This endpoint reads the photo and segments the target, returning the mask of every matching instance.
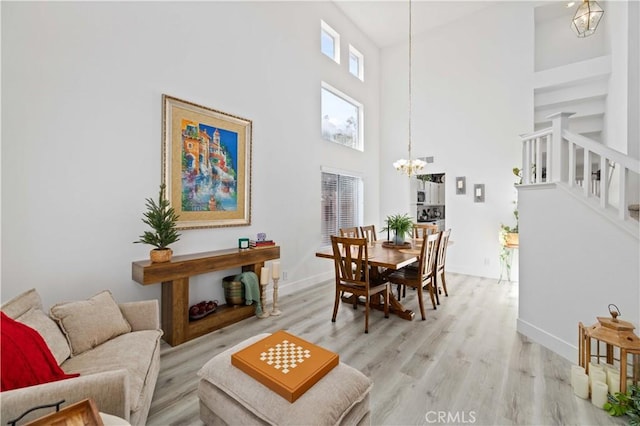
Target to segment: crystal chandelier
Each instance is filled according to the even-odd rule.
[[[604,12],[601,6],[596,1],[588,0],[584,0],[582,4],[578,8],[572,20],[571,27],[576,33],[578,37],[583,38],[591,35],[595,32]]]
[[[409,41],[408,45],[409,49],[409,118],[408,122],[409,126],[408,155],[408,159],[401,159],[394,162],[393,165],[400,173],[405,174],[409,177],[416,174],[425,167],[426,163],[419,159],[412,159],[411,153],[412,133],[412,126],[411,122],[412,112],[412,9],[411,0],[409,0]]]

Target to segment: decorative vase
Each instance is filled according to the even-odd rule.
[[[162,263],[170,261],[172,256],[172,249],[168,248],[162,249],[154,249],[150,251],[150,259],[152,263]]]
[[[405,241],[404,234],[402,234],[394,233],[393,243],[396,245],[403,245]]]
[[[506,245],[511,246],[519,246],[519,234],[517,233],[506,233],[505,236],[505,241]]]

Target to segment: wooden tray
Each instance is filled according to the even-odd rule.
[[[391,241],[384,241],[382,244],[383,247],[397,249],[405,249],[410,248],[412,247],[411,243],[407,242],[402,243],[404,244],[399,245],[395,244]]]
[[[99,414],[95,404],[91,399],[86,399],[66,407],[57,412],[44,416],[24,425],[27,426],[49,426],[53,425],[58,426],[104,426],[103,422]]]
[[[339,363],[339,356],[334,353],[281,330],[231,355],[231,363],[290,402],[294,402]],[[276,357],[280,357],[279,361]]]

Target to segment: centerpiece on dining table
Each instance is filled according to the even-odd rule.
[[[404,248],[411,247],[411,242],[405,242],[405,238],[406,234],[411,233],[413,226],[413,221],[410,215],[406,214],[396,214],[387,216],[386,221],[386,225],[382,231],[387,231],[387,240],[383,242],[383,246],[397,248]],[[390,231],[393,231],[393,239],[390,239]]]

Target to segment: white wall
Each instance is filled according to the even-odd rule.
[[[446,223],[452,230],[451,238],[454,242],[449,251],[447,262],[451,271],[495,278],[499,276],[499,252],[498,231],[501,223],[513,225],[512,212],[517,195],[513,186],[517,179],[510,170],[521,163],[519,135],[533,130],[533,5],[525,2],[505,2],[496,7],[486,8],[470,16],[413,38],[413,152],[416,157],[434,156],[434,163],[427,166],[426,173],[446,172]],[[391,165],[394,160],[407,157],[407,141],[408,81],[407,76],[408,48],[404,45],[388,47],[382,51],[381,88],[381,114],[383,118],[381,130],[381,200],[380,217],[407,211],[415,196],[409,192],[408,179],[399,175]],[[486,184],[486,203],[474,203],[471,190],[476,182]],[[455,176],[466,176],[467,195],[455,195]],[[391,78],[398,73],[406,77]]]
[[[640,324],[640,286],[640,265],[637,261],[640,257],[638,238],[613,225],[598,212],[586,206],[583,201],[575,198],[564,189],[550,185],[550,188],[523,187],[519,190],[520,218],[520,277],[518,330],[573,362],[577,360],[577,337],[578,323],[582,322],[588,326],[597,322],[596,316],[608,316],[608,305],[612,303],[618,306],[622,314],[620,318],[636,325]]]
[[[604,130],[606,145],[623,153],[628,153],[628,121],[637,122],[638,118],[627,115],[629,103],[629,54],[629,4],[625,2],[608,2],[606,12],[608,16],[608,22],[616,25],[607,25],[605,29],[609,35],[612,55],[611,73],[609,81],[609,88],[607,98],[607,112],[605,116],[605,130]],[[636,26],[640,23],[636,21]]]
[[[156,197],[161,178],[161,97],[163,93],[253,120],[252,226],[184,231],[181,240],[172,247],[177,255],[237,246],[237,239],[265,232],[281,245],[282,267],[290,276],[282,285],[303,282],[333,270],[331,263],[313,257],[320,237],[320,165],[362,172],[365,182],[365,222],[378,222],[379,102],[378,50],[329,2],[2,2],[2,302],[33,286],[39,289],[46,306],[58,301],[84,298],[108,287],[120,301],[160,297],[160,285],[143,287],[131,280],[131,261],[148,258],[149,247],[133,243],[146,227],[140,220],[146,197]],[[320,84],[322,79],[365,104],[366,151],[360,154],[320,140]],[[342,66],[338,66],[319,52],[320,18],[342,34]],[[198,277],[192,286],[191,302],[222,297],[219,273]],[[353,44],[365,56],[365,83],[347,73],[347,43]]]

